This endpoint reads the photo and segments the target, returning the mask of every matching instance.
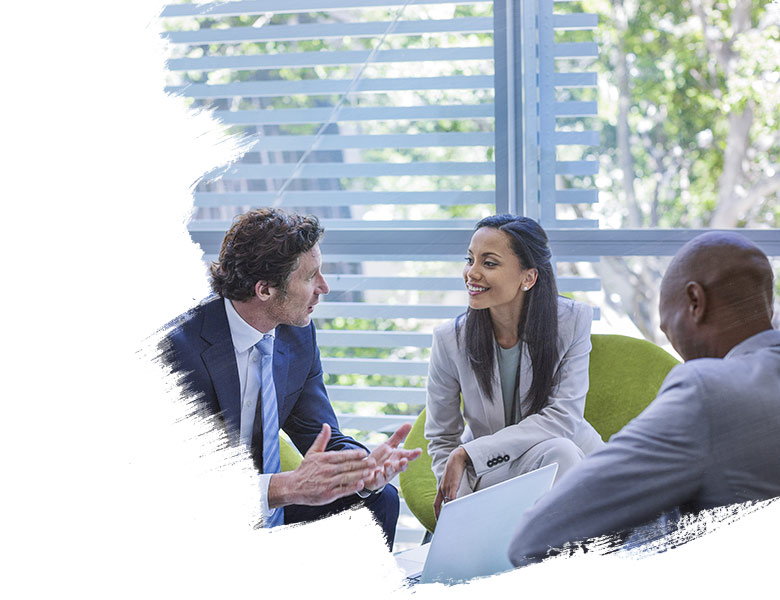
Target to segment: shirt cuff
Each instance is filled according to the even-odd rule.
[[[260,504],[261,517],[264,528],[270,521],[270,519],[275,513],[278,508],[270,508],[268,504],[268,492],[271,478],[274,474],[259,474]]]
[[[355,492],[359,497],[364,499],[374,495],[380,494],[384,489],[386,484],[375,490],[371,490],[367,488],[363,488],[362,490]]]

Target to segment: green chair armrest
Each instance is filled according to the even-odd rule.
[[[424,437],[425,409],[422,409],[404,443],[404,448],[409,449],[421,448],[423,451],[420,457],[410,463],[406,471],[398,475],[402,494],[410,510],[422,525],[430,532],[434,532],[436,521],[433,506],[437,490],[436,479],[431,468],[432,460],[427,452],[428,442]]]

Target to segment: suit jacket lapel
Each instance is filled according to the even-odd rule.
[[[504,413],[497,355],[494,359],[492,381],[495,397],[492,401],[484,395],[473,370],[469,362],[465,351],[457,351],[456,360],[460,361],[463,366],[459,371],[466,377],[470,378],[470,385],[466,386],[462,383],[462,387],[470,388],[476,392],[475,397],[479,398],[483,415],[482,421],[490,433],[494,433],[504,428]],[[460,330],[461,340],[461,346],[465,349],[465,326]],[[468,392],[465,396],[472,396]]]
[[[496,355],[494,358],[492,381],[494,396],[492,400],[482,396],[486,417],[486,422],[489,424],[490,432],[496,432],[504,428],[505,424],[504,411],[498,362],[498,358]],[[496,347],[496,353],[498,352]]]
[[[228,434],[237,438],[240,424],[240,388],[238,371],[232,339],[222,297],[217,297],[204,306],[204,320],[200,336],[211,345],[200,355],[209,373]]]
[[[280,429],[284,425],[284,421],[289,411],[287,407],[283,405],[287,392],[287,377],[289,365],[289,344],[284,338],[284,333],[277,327],[277,335],[275,336],[273,365],[274,383],[277,399],[277,408],[279,415],[279,425]]]
[[[523,342],[521,345],[520,368],[521,370],[517,393],[517,401],[520,402],[520,410],[519,414],[524,418],[528,404],[525,400],[531,386],[533,375],[531,359],[528,350],[528,346]]]

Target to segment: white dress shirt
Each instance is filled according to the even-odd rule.
[[[248,450],[251,446],[252,433],[260,387],[259,379],[256,375],[260,367],[261,354],[255,346],[265,334],[275,336],[275,328],[267,332],[262,332],[249,325],[237,312],[229,299],[224,298],[225,308],[237,363],[239,379],[241,406],[239,441],[245,445]],[[261,502],[261,510],[263,522],[268,522],[268,517],[274,514],[275,510],[268,507],[268,491],[272,474],[259,474]]]

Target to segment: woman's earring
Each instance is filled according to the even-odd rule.
[[[529,287],[528,289],[528,286],[524,286],[523,290],[526,291],[528,291]]]

